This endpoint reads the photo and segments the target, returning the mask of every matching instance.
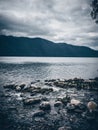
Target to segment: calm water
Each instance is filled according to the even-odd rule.
[[[65,79],[77,77],[85,78],[85,79],[97,77],[98,75],[98,58],[54,58],[32,57],[0,57],[0,84],[17,83],[27,83],[35,80],[38,79],[44,80],[45,79],[54,79],[56,78]]]

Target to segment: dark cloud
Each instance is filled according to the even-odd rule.
[[[93,20],[91,19],[90,12],[91,11],[90,6],[91,0],[0,0],[0,34],[11,35],[19,36],[36,37],[38,36],[52,40],[56,42],[65,42],[77,45],[86,45],[93,48],[98,49],[98,24],[95,24]]]

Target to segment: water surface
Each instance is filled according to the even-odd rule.
[[[58,58],[51,57],[53,58],[47,57],[0,57],[0,84],[18,83],[28,83],[32,81],[40,79],[40,80],[49,79],[66,79],[78,77],[79,78],[84,78],[86,79],[91,78],[98,77],[98,58],[61,58],[62,57]]]

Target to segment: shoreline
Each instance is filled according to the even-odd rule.
[[[95,108],[92,113],[88,110],[87,104],[91,101],[95,102],[98,106],[98,78],[85,80],[86,79],[77,78],[73,78],[75,79],[62,80],[58,79],[54,79],[41,81],[42,80],[37,80],[27,85],[28,84],[11,84],[4,86],[3,87],[3,92],[0,92],[0,122],[0,127],[4,130],[57,130],[97,130],[98,128],[98,107]]]

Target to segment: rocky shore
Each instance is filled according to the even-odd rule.
[[[23,84],[10,84],[3,86],[3,90],[1,91],[0,89],[0,130],[98,130],[98,78],[92,79],[87,79],[75,78],[73,79],[67,79],[69,80],[63,79],[64,80],[59,79],[43,80],[45,81],[38,80],[34,81],[29,84],[21,83]]]

